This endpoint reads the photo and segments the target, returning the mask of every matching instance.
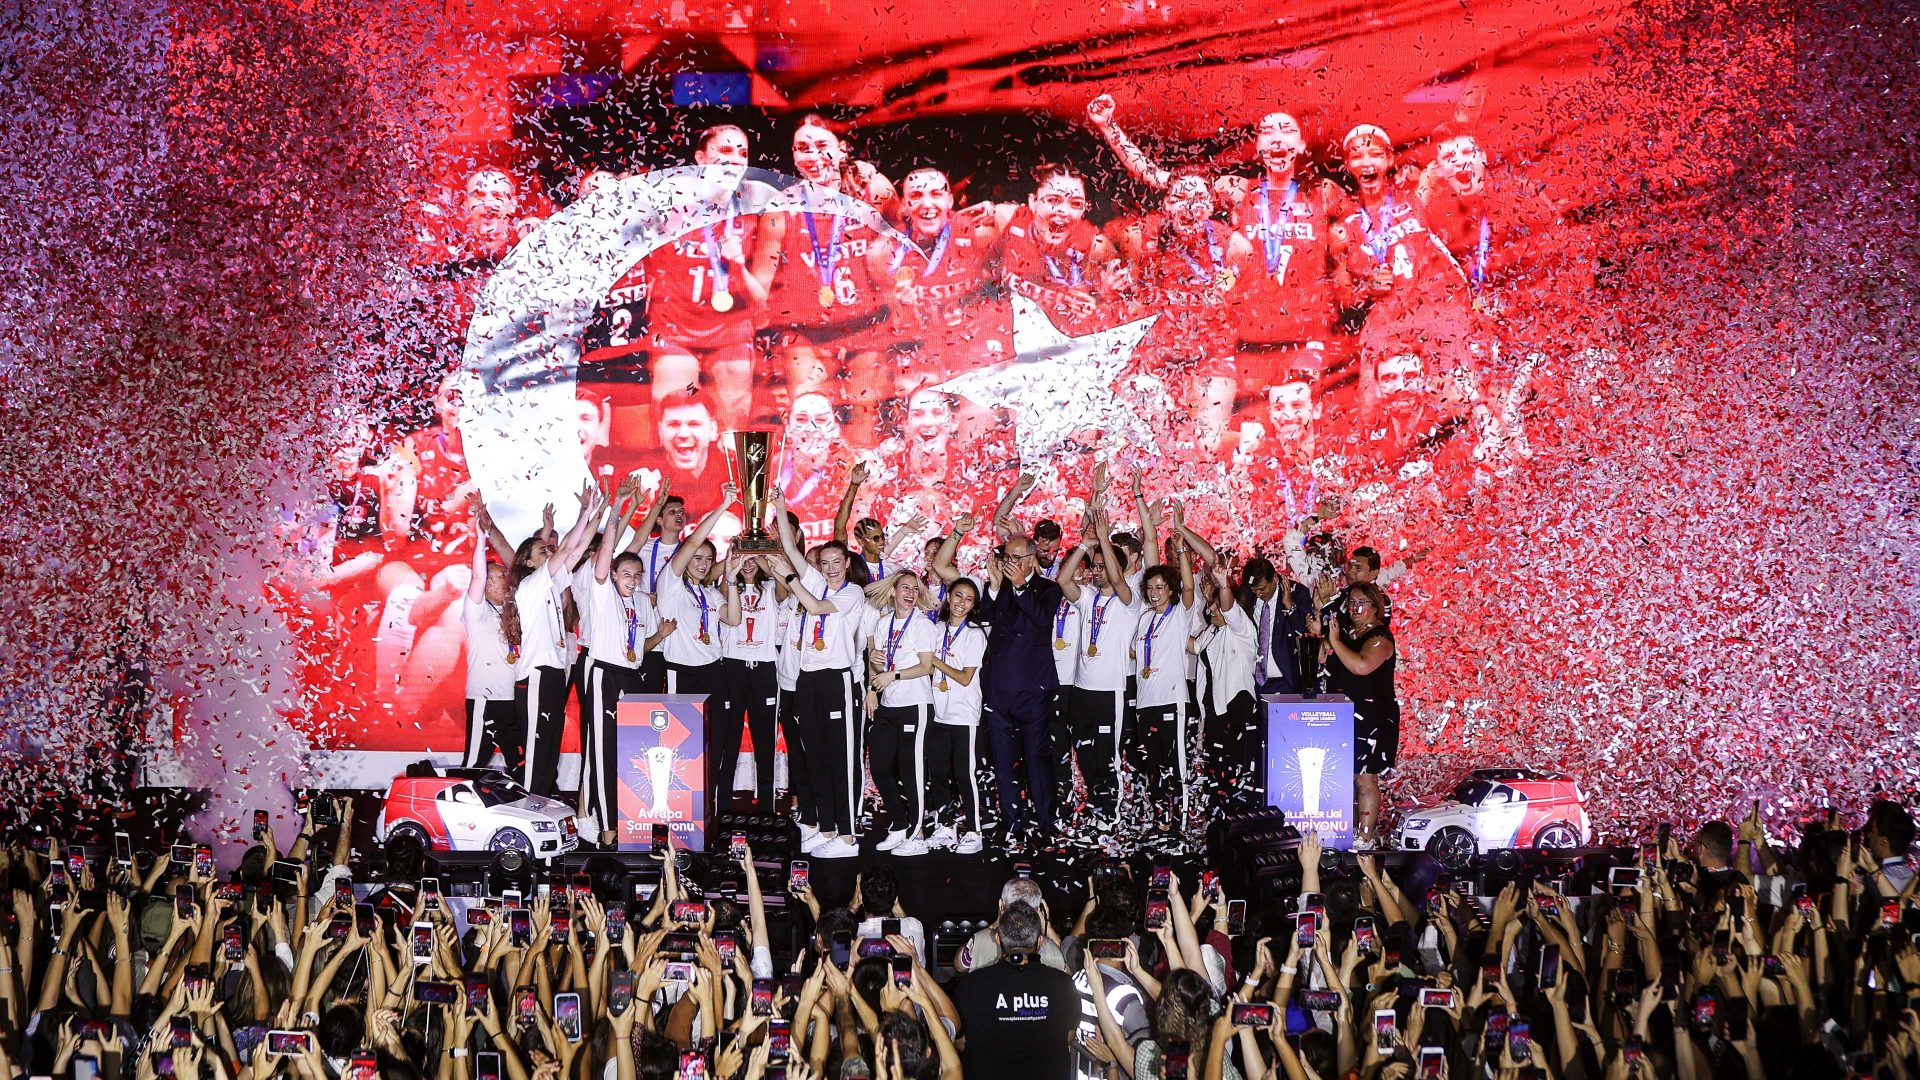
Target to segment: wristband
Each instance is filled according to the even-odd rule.
[[[455,1059],[461,1059],[469,1056],[469,1050],[465,1047],[456,1047],[448,1051],[448,1057]]]
[[[1280,973],[1288,975],[1295,975],[1298,971],[1297,966],[1291,965],[1283,965],[1277,969]]]
[[[783,577],[783,582],[790,585],[797,580],[797,573],[789,573]]]

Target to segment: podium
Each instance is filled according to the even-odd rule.
[[[617,702],[614,747],[616,778],[616,845],[621,850],[650,851],[652,828],[657,822],[669,825],[679,846],[692,850],[705,850],[711,804],[707,790],[706,695],[627,694]]]
[[[1308,699],[1295,695],[1265,696],[1267,746],[1264,765],[1267,804],[1283,810],[1287,822],[1303,834],[1310,829],[1318,833],[1326,848],[1349,849],[1354,831],[1354,706],[1347,697],[1336,695]]]

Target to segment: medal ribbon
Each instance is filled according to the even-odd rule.
[[[659,572],[659,557],[660,539],[656,538],[651,541],[652,554],[649,563],[649,594],[657,597],[657,580]]]
[[[1096,646],[1105,616],[1105,611],[1117,597],[1116,593],[1108,595],[1103,601],[1096,593],[1089,629],[1089,648]]]
[[[637,610],[630,597],[623,597],[623,605],[627,620],[626,650],[629,655],[637,654]]]
[[[1216,280],[1223,269],[1224,253],[1213,231],[1212,222],[1208,221],[1203,224],[1212,272],[1202,267],[1182,243],[1178,248],[1179,252],[1191,269],[1190,282],[1211,282]]]
[[[1058,605],[1055,623],[1055,640],[1064,640],[1065,634],[1065,624],[1072,605],[1063,598]]]
[[[1491,229],[1489,219],[1483,214],[1479,221],[1478,240],[1473,268],[1472,281],[1476,288],[1484,286],[1491,238]]]
[[[1393,206],[1391,191],[1385,193],[1380,211],[1380,228],[1377,234],[1373,226],[1373,219],[1363,205],[1359,211],[1364,232],[1367,238],[1367,248],[1375,263],[1385,263],[1388,251],[1387,237],[1388,233],[1388,220]]]
[[[1271,274],[1281,269],[1286,248],[1284,235],[1277,234],[1271,215],[1269,184],[1263,179],[1261,183],[1261,196],[1260,211],[1263,230],[1263,242],[1266,268]],[[1281,224],[1284,226],[1297,192],[1297,180],[1290,180],[1284,194],[1281,211]]]
[[[835,262],[845,229],[845,216],[832,214],[834,222],[828,243],[823,253],[811,203],[810,194],[803,189],[802,195],[806,208],[803,212],[803,219],[807,230],[814,259],[814,269],[823,289],[830,289],[833,284],[833,274]]]
[[[710,296],[728,292],[729,272],[724,259],[719,256],[719,244],[713,225],[709,224],[702,228],[707,257],[714,280],[713,289]],[[728,200],[723,228],[725,236],[736,236],[735,217],[738,197],[737,193]]]
[[[1047,268],[1050,280],[1056,282],[1063,282],[1071,288],[1078,288],[1084,281],[1082,269],[1083,254],[1079,249],[1069,248],[1068,253],[1069,267],[1064,273],[1057,260],[1051,254],[1041,253]]]
[[[1147,633],[1144,642],[1142,671],[1151,671],[1153,667],[1152,652],[1154,639],[1159,627],[1171,616],[1174,606],[1171,601],[1166,611],[1150,619]]]
[[[896,629],[897,616],[890,616],[885,657],[887,666],[890,670],[895,667],[895,659],[900,642],[903,638],[907,628],[911,626],[912,615],[909,615],[907,622]]]
[[[709,635],[709,601],[703,587],[696,587],[691,580],[683,578],[683,583],[699,604],[700,610],[700,636],[704,641]]]
[[[823,614],[817,616],[814,634],[814,641],[817,645],[824,640],[824,629],[828,615]],[[827,601],[830,594],[824,584],[820,600]],[[834,590],[833,595],[837,595],[838,590]],[[842,590],[847,586],[843,583]]]
[[[929,277],[937,270],[944,258],[951,234],[951,222],[942,227],[925,269],[918,272],[916,276],[922,279]],[[908,248],[905,243],[896,246],[889,270],[890,274],[897,274],[903,264]]]

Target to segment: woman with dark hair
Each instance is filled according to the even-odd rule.
[[[1147,607],[1140,613],[1132,644],[1135,680],[1135,719],[1129,724],[1132,766],[1144,778],[1145,796],[1159,811],[1154,815],[1170,832],[1185,829],[1194,764],[1193,735],[1197,727],[1189,700],[1187,675],[1188,645],[1201,618],[1193,589],[1190,559],[1183,548],[1179,572],[1164,563],[1147,570],[1142,587]],[[1179,816],[1167,811],[1178,805]]]
[[[959,577],[948,587],[945,601],[939,608],[937,648],[933,654],[933,721],[928,730],[926,748],[929,823],[934,825],[927,842],[932,849],[950,848],[960,854],[977,854],[984,846],[979,824],[978,737],[983,706],[979,675],[987,644],[987,631],[978,614],[979,587],[969,578]]]
[[[1212,780],[1216,804],[1225,805],[1237,796],[1256,797],[1258,781],[1252,750],[1257,746],[1258,714],[1254,673],[1257,645],[1255,628],[1248,611],[1252,597],[1236,598],[1229,570],[1221,564],[1199,578],[1206,596],[1204,615],[1190,646],[1200,660],[1199,695],[1209,756],[1205,767]]]
[[[1035,302],[1064,333],[1076,334],[1097,328],[1100,302],[1120,295],[1131,283],[1115,245],[1086,217],[1090,202],[1084,175],[1070,165],[1045,161],[1033,169],[1034,190],[1023,203],[980,203],[956,213],[956,219],[981,222],[996,239],[995,254],[1006,289]]]
[[[721,626],[722,675],[717,747],[719,788],[715,790],[721,809],[734,791],[734,779],[743,729],[750,731],[755,764],[755,808],[762,813],[772,813],[778,686],[775,645],[779,613],[766,557],[740,555],[736,552],[728,561],[722,585],[725,606]]]
[[[929,592],[917,572],[901,569],[865,587],[869,607],[859,639],[865,652],[868,689],[865,703],[872,718],[869,766],[888,818],[888,833],[875,848],[904,858],[927,853],[926,743],[933,720],[934,695],[932,663],[941,633],[923,613],[934,607]]]
[[[520,781],[532,793],[550,796],[555,794],[565,702],[568,661],[564,654],[563,602],[569,578],[568,569],[581,556],[607,503],[599,487],[590,481],[581,489],[581,514],[557,546],[543,533],[527,538],[516,550],[510,581],[510,598],[501,610],[501,627],[514,665],[517,732],[509,732],[503,742],[509,763],[517,756],[524,760]]]
[[[711,700],[718,701],[722,692],[721,628],[729,613],[720,591],[709,583],[716,561],[716,547],[708,537],[738,499],[738,489],[730,482],[722,488],[721,503],[703,517],[693,534],[677,548],[666,573],[661,575],[656,602],[663,624],[671,620],[678,629],[661,644],[667,664],[667,694],[707,694]],[[719,792],[723,781],[730,786],[732,777],[718,774],[720,754],[708,755],[708,792]]]
[[[1326,663],[1333,687],[1354,702],[1355,716],[1356,828],[1353,844],[1354,850],[1369,850],[1377,846],[1376,826],[1380,801],[1379,779],[1396,764],[1400,725],[1400,709],[1393,682],[1398,650],[1383,617],[1387,602],[1376,584],[1358,581],[1347,588],[1345,627],[1336,620],[1328,627]],[[1317,619],[1310,619],[1310,630],[1316,630]]]

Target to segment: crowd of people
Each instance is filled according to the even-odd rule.
[[[1299,876],[1249,896],[1231,896],[1209,867],[1098,859],[1083,880],[1044,882],[1018,865],[974,936],[936,958],[930,924],[904,908],[890,863],[867,867],[847,896],[821,896],[783,860],[715,855],[703,862],[667,847],[639,870],[598,854],[565,872],[488,882],[479,895],[456,895],[412,836],[392,841],[377,864],[351,852],[352,802],[314,797],[284,854],[263,810],[237,870],[218,872],[211,847],[184,842],[151,850],[119,831],[108,844],[81,845],[29,830],[0,851],[6,910],[0,951],[0,1077],[365,1080],[432,1075],[447,1080],[871,1078],[933,1080],[1005,1076],[1123,1080],[1361,1077],[1909,1077],[1920,1067],[1920,923],[1909,811],[1878,800],[1851,833],[1835,811],[1805,823],[1794,846],[1771,843],[1758,811],[1737,825],[1708,821],[1685,844],[1671,831],[1606,865],[1541,867],[1478,897],[1473,876],[1430,878],[1416,861],[1326,858],[1312,833],[1299,848]],[[793,918],[768,919],[773,894]]]
[[[707,694],[708,791],[727,808],[745,732],[754,753],[752,808],[767,814],[786,809],[774,788],[776,727],[785,744],[793,809],[807,854],[832,860],[860,853],[869,774],[876,798],[872,847],[895,856],[982,852],[989,814],[998,824],[995,849],[1036,850],[1057,844],[1065,827],[1116,848],[1123,804],[1155,806],[1156,834],[1135,841],[1179,846],[1199,834],[1212,810],[1242,801],[1261,804],[1262,694],[1341,692],[1356,707],[1357,846],[1378,843],[1379,778],[1394,767],[1399,735],[1395,648],[1379,553],[1358,547],[1339,570],[1314,564],[1297,536],[1279,562],[1256,556],[1237,563],[1186,524],[1180,504],[1148,499],[1139,485],[1110,497],[1104,470],[1096,470],[1078,538],[1046,518],[1027,531],[1014,516],[1034,481],[1024,475],[998,502],[983,545],[961,545],[981,524],[963,513],[942,535],[906,545],[928,522],[890,533],[874,518],[848,523],[865,471],[853,470],[830,539],[806,547],[778,490],[772,501],[777,553],[720,552],[714,530],[740,507],[731,482],[691,528],[685,500],[668,486],[649,493],[631,476],[609,493],[588,483],[575,521],[563,536],[550,526],[514,545],[476,502],[475,525],[492,543],[475,547],[464,617],[469,637],[467,766],[489,765],[497,754],[531,792],[557,795],[557,760],[570,686],[577,694],[583,764],[578,803],[583,836],[614,843],[616,705],[623,693]],[[1115,529],[1109,498],[1138,528]],[[991,770],[992,805],[982,805],[982,769]],[[983,566],[960,569],[961,551],[976,551]]]

